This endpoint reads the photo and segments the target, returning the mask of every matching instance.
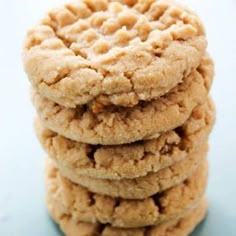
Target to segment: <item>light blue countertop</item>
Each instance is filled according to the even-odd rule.
[[[32,25],[46,9],[61,2],[57,0],[43,0],[39,1],[25,0],[14,0],[10,1],[0,0],[0,132],[0,236],[57,236],[61,234],[48,217],[44,202],[43,168],[45,155],[35,138],[32,122],[34,111],[30,103],[29,84],[23,71],[21,61],[21,46],[24,34],[27,28]],[[216,75],[212,92],[217,108],[217,123],[211,137],[211,147],[210,156],[211,167],[208,194],[210,202],[210,208],[208,216],[204,223],[196,230],[193,236],[236,236],[236,131],[236,25],[236,0],[221,0],[186,0],[190,6],[196,9],[206,25],[209,41],[209,50],[216,62]]]

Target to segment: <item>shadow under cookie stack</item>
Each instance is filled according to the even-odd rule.
[[[215,118],[214,106],[208,95],[214,75],[213,63],[206,51],[207,42],[203,27],[197,16],[188,9],[173,2],[165,0],[77,0],[62,7],[54,9],[35,27],[29,31],[25,41],[24,58],[25,69],[32,84],[32,99],[38,115],[35,124],[38,138],[49,157],[46,161],[46,178],[47,208],[66,236],[188,236],[205,217],[207,210],[207,201],[205,195],[208,176],[208,164],[207,160],[208,140]]]

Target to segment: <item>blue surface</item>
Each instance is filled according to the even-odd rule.
[[[29,97],[29,85],[21,65],[21,46],[25,30],[50,6],[63,1],[49,0],[51,1],[14,0],[10,1],[0,0],[0,107],[0,199],[0,236],[57,236],[61,234],[48,217],[44,204],[43,165],[44,154],[37,141],[33,132],[32,120],[34,113]],[[211,149],[210,153],[211,171],[208,192],[211,206],[208,217],[202,225],[195,231],[194,236],[236,236],[236,183],[236,161],[235,157],[236,139],[236,82],[235,78],[236,72],[236,1],[230,0],[221,1],[217,0],[189,0],[188,4],[196,9],[205,23],[209,40],[209,50],[216,61],[216,77],[212,92],[218,109],[217,123],[211,138]]]

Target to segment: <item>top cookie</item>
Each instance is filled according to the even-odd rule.
[[[61,105],[72,108],[82,104],[93,103],[101,105],[107,105],[112,104],[122,106],[134,106],[141,100],[145,101],[160,97],[178,84],[198,66],[206,48],[206,41],[203,27],[197,16],[189,10],[170,1],[166,0],[79,0],[75,2],[53,10],[34,28],[28,32],[24,49],[24,59],[25,69],[33,85],[41,95]]]

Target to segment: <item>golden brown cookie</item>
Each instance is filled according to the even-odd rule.
[[[160,135],[160,132],[174,129],[184,123],[190,116],[194,108],[198,105],[206,102],[208,94],[213,77],[213,65],[212,60],[208,57],[204,57],[201,64],[196,70],[192,71],[191,75],[182,83],[165,95],[156,100],[148,102],[142,102],[131,108],[125,108],[114,106],[107,107],[98,113],[94,113],[92,108],[86,105],[71,109],[61,106],[43,97],[38,93],[34,91],[32,95],[32,99],[38,113],[39,117],[45,126],[61,135],[73,140],[80,142],[94,144],[113,145],[128,143],[145,139],[151,139]]]
[[[96,193],[106,195],[113,197],[120,197],[126,199],[144,199],[156,194],[181,183],[186,179],[191,176],[192,173],[196,171],[197,168],[201,163],[206,161],[206,158],[208,149],[208,145],[204,144],[197,152],[193,153],[187,158],[175,164],[163,169],[158,172],[150,173],[146,176],[133,179],[125,179],[117,180],[101,179],[89,177],[85,175],[77,175],[74,169],[63,167],[62,168],[58,165],[60,173],[67,178],[73,182],[85,187],[90,191]]]
[[[49,200],[47,203],[48,210],[53,218],[59,225],[62,230],[66,236],[186,236],[190,234],[199,223],[203,220],[206,215],[208,204],[207,206],[207,201],[204,197],[197,206],[188,212],[182,217],[178,219],[174,219],[161,224],[157,226],[152,226],[144,228],[130,229],[117,228],[107,225],[86,223],[78,222],[72,219],[71,215],[59,209],[54,206],[54,202]]]
[[[46,183],[49,201],[53,201],[55,208],[62,210],[76,221],[80,221],[90,223],[95,223],[110,224],[115,227],[131,228],[148,226],[152,225],[156,225],[161,223],[181,216],[196,205],[200,200],[204,194],[206,188],[208,171],[207,162],[202,163],[193,175],[182,183],[167,190],[161,193],[159,193],[143,200],[127,200],[119,198],[115,198],[90,192],[85,188],[74,183],[63,177],[54,166],[50,159],[47,160]]]
[[[25,69],[32,84],[44,97],[64,106],[74,108],[78,105],[86,104],[90,102],[101,105],[112,104],[122,106],[134,106],[140,102],[157,98],[176,86],[198,66],[206,48],[206,40],[203,27],[198,17],[186,8],[168,0],[150,0],[146,1],[140,0],[123,1],[119,0],[101,0],[97,1],[91,0],[81,0],[50,11],[38,25],[28,32],[24,49],[24,59]]]
[[[161,133],[160,137],[150,140],[141,141],[126,145],[108,146],[100,146],[81,143],[76,142],[63,137],[54,132],[49,130],[43,126],[41,122],[37,119],[35,123],[36,132],[41,144],[51,158],[55,160],[60,169],[71,169],[77,175],[84,175],[97,178],[112,179],[135,178],[148,175],[151,172],[156,172],[186,158],[203,144],[206,143],[215,119],[215,110],[212,102],[209,98],[208,102],[194,109],[189,119],[181,126],[173,130]]]

